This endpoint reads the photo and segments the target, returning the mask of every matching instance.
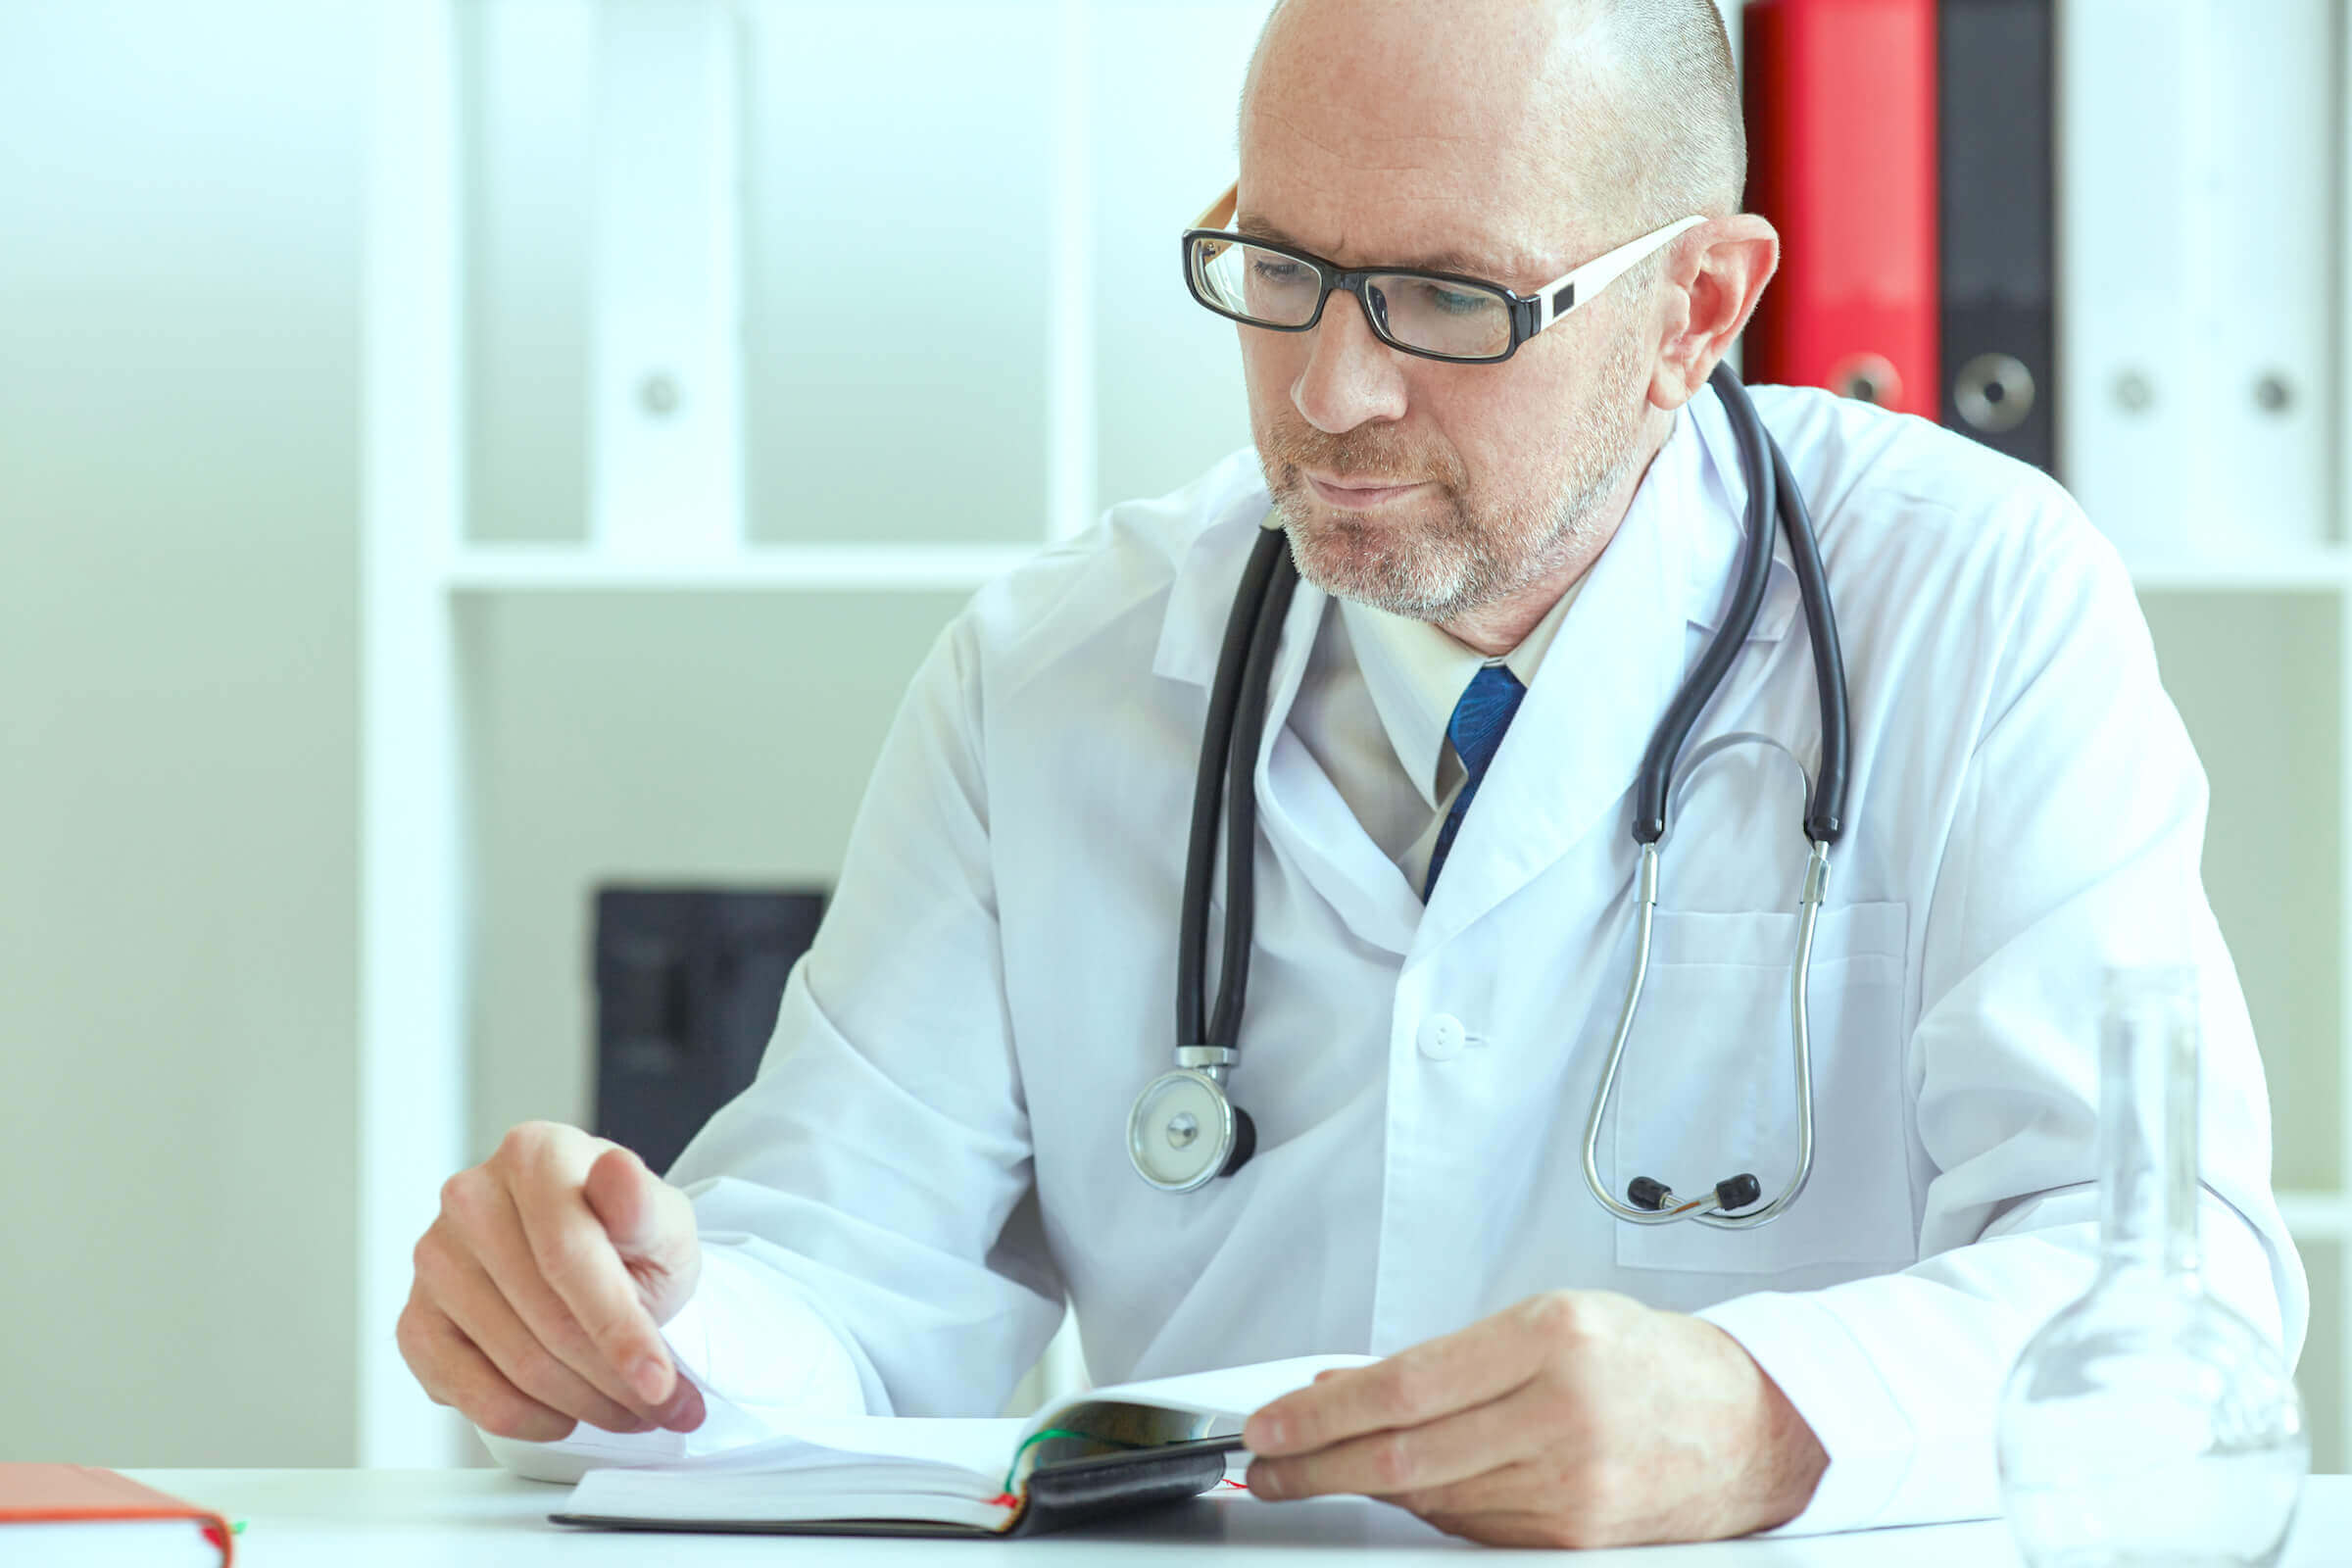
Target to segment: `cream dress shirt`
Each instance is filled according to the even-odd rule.
[[[1324,615],[1289,722],[1366,831],[1416,891],[1422,888],[1440,831],[1467,775],[1447,733],[1453,709],[1482,665],[1504,663],[1525,688],[1533,686],[1538,668],[1579,588],[1573,583],[1509,655],[1490,660],[1436,626],[1347,601],[1332,601],[1338,612]]]

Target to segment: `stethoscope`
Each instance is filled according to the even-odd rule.
[[[1592,1196],[1612,1216],[1645,1226],[1690,1218],[1723,1228],[1752,1228],[1780,1216],[1805,1189],[1814,1159],[1814,1120],[1808,1010],[1809,970],[1815,924],[1829,882],[1829,850],[1842,832],[1850,748],[1846,694],[1834,615],[1811,519],[1785,456],[1763,426],[1736,373],[1720,363],[1710,377],[1734,429],[1746,487],[1745,543],[1734,599],[1723,622],[1652,734],[1636,786],[1633,836],[1639,848],[1636,943],[1631,978],[1585,1132],[1582,1169]],[[1749,1172],[1730,1177],[1703,1196],[1687,1201],[1650,1177],[1636,1177],[1620,1202],[1598,1174],[1596,1145],[1638,1011],[1649,962],[1661,843],[1666,835],[1677,760],[1690,732],[1724,679],[1757,618],[1768,581],[1776,518],[1788,537],[1812,651],[1821,719],[1819,775],[1807,781],[1806,835],[1810,845],[1789,996],[1797,1111],[1797,1165],[1785,1190],[1759,1209],[1760,1184]],[[1224,1087],[1236,1064],[1252,937],[1256,803],[1252,775],[1264,733],[1272,667],[1298,576],[1285,533],[1269,526],[1253,547],[1228,617],[1212,688],[1194,795],[1180,928],[1175,1065],[1139,1094],[1127,1124],[1130,1157],[1143,1180],[1165,1192],[1188,1193],[1241,1169],[1255,1152],[1255,1126]],[[1213,1007],[1206,1005],[1204,976],[1209,898],[1221,816],[1225,839],[1227,905],[1219,983]],[[1788,750],[1768,737],[1738,733],[1712,739],[1692,755],[1693,766],[1727,745],[1758,741]]]

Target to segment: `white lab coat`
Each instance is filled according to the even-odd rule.
[[[1750,1233],[1615,1223],[1586,1194],[1579,1144],[1632,959],[1631,787],[1649,732],[1716,621],[1737,560],[1744,497],[1727,418],[1711,390],[1690,405],[1708,460],[1630,519],[1592,571],[1514,721],[1426,910],[1284,721],[1327,598],[1302,584],[1286,624],[1260,760],[1255,945],[1234,1096],[1256,1118],[1258,1154],[1239,1176],[1178,1198],[1140,1182],[1123,1147],[1131,1098],[1171,1060],[1177,926],[1194,769],[1223,620],[1268,501],[1254,454],[1242,452],[1173,497],[1116,508],[1098,528],[982,591],[933,648],[884,747],[816,947],[793,974],[762,1073],[680,1159],[710,1247],[709,1278],[672,1337],[695,1371],[773,1417],[803,1398],[903,1414],[994,1413],[1073,1301],[1093,1375],[1107,1382],[1322,1351],[1395,1352],[1552,1287],[1602,1288],[1710,1318],[1743,1343],[1814,1427],[1833,1462],[1800,1530],[1916,1522],[1993,1510],[1989,1420],[2002,1376],[2027,1333],[2085,1285],[2094,1235],[2095,1048],[2107,966],[2186,957],[2202,974],[2205,1240],[2215,1286],[2294,1348],[2307,1311],[2302,1272],[2271,1198],[2265,1086],[2238,985],[2197,879],[2207,793],[2118,557],[2057,484],[1952,433],[1815,391],[1757,387],[1753,397],[1812,505],[1842,634],[1854,745],[1848,824],[1817,933],[1811,990],[1819,1147],[1809,1191],[1784,1218]],[[1601,1155],[1613,1186],[1645,1172],[1689,1193],[1744,1170],[1775,1194],[1794,1164],[1786,990],[1805,851],[1797,771],[1777,752],[1742,746],[1693,774],[1667,847],[1651,972]],[[1817,760],[1815,674],[1784,542],[1757,628],[1692,738],[1755,729]]]

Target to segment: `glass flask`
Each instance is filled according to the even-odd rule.
[[[2116,971],[2109,975],[2100,1064],[2100,1256],[2091,1288],[2033,1336],[2006,1381],[1995,1430],[2003,1503],[2018,1549],[2031,1568],[2091,1568],[2095,1565],[2272,1564],[2283,1549],[2311,1455],[2292,1372],[2271,1338],[2205,1291],[2198,1258],[2199,1032],[2194,970],[2176,966]]]

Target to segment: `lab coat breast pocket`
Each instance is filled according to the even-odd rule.
[[[1793,911],[1705,913],[1657,911],[1650,969],[1621,1070],[1614,1135],[1616,1195],[1637,1175],[1654,1176],[1687,1200],[1698,1197],[1724,1178],[1750,1171],[1767,1202],[1783,1191],[1797,1167],[1796,1092],[1789,989],[1800,917]],[[1815,1115],[1815,1158],[1808,1186],[1788,1209],[1765,1226],[1734,1232],[1686,1221],[1657,1226],[1616,1225],[1616,1260],[1623,1267],[1758,1276],[1821,1265],[1901,1265],[1916,1260],[1903,1085],[1907,905],[1876,903],[1825,907],[1817,920],[1808,993]]]

